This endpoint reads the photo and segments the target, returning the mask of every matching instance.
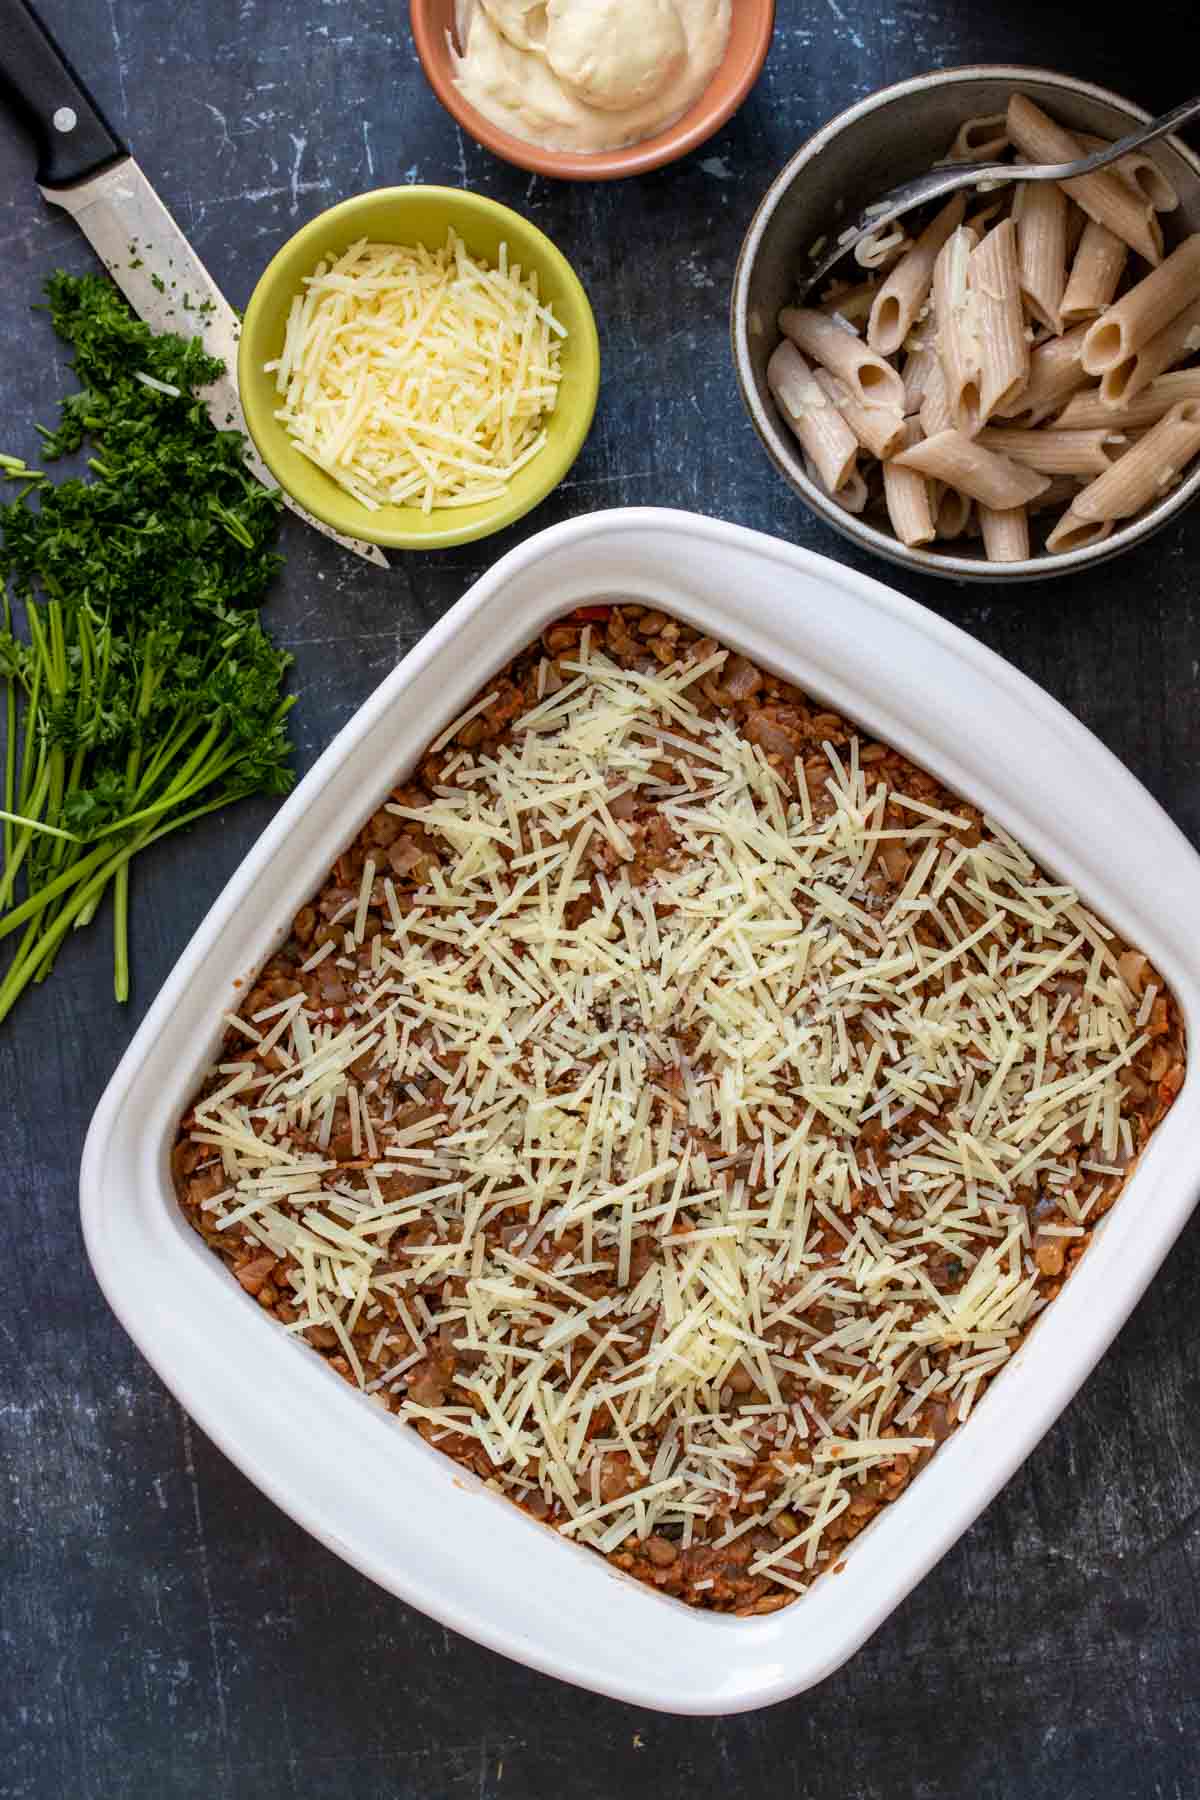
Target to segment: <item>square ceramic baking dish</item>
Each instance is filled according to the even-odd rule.
[[[1107,1347],[1185,1223],[1200,1187],[1200,1075],[1196,1067],[1077,1272],[961,1430],[851,1547],[843,1568],[779,1614],[744,1620],[704,1614],[651,1591],[521,1514],[346,1385],[309,1350],[270,1322],[182,1222],[170,1185],[167,1158],[177,1123],[218,1043],[220,1012],[279,940],[340,849],[436,734],[508,658],[571,607],[623,596],[674,612],[855,719],[998,817],[1052,873],[1076,884],[1089,904],[1157,962],[1181,1002],[1191,1043],[1200,1042],[1200,860],[1154,800],[1086,729],[1028,680],[970,638],[882,585],[827,560],[743,529],[679,512],[637,509],[602,513],[549,529],[508,554],[474,586],[364,704],[277,815],[196,932],[113,1077],[89,1130],[81,1174],[83,1230],[96,1276],[130,1335],[196,1421],[260,1488],[322,1542],[381,1585],[456,1630],[547,1673],[643,1706],[683,1713],[727,1713],[768,1704],[816,1683],[847,1659],[974,1519],[1043,1435]]]

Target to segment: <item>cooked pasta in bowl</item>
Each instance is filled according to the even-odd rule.
[[[1147,116],[1124,100],[1069,77],[1012,67],[934,73],[883,91],[832,121],[791,160],[771,187],[748,233],[735,280],[732,315],[735,360],[746,406],[775,464],[808,503],[841,532],[896,561],[957,578],[1030,578],[1068,572],[1126,549],[1165,523],[1200,491],[1200,161],[1175,139],[1069,183],[989,184],[903,218],[855,248],[821,288],[804,295],[805,269],[849,218],[898,181],[945,160],[1066,162],[1122,135]]]

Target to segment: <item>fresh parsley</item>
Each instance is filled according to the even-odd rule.
[[[153,334],[105,277],[58,273],[45,284],[54,329],[71,348],[80,390],[64,400],[57,429],[43,432],[42,459],[48,462],[88,447],[87,475],[54,482],[13,455],[0,457],[0,474],[19,486],[14,500],[0,507],[0,579],[4,584],[0,661],[5,736],[2,768],[3,871],[0,875],[0,935],[12,948],[0,985],[0,1021],[31,981],[44,979],[67,932],[90,923],[107,893],[112,895],[115,994],[122,1001],[129,993],[129,874],[135,856],[160,838],[250,793],[283,794],[292,781],[283,682],[290,659],[264,632],[257,611],[280,564],[274,549],[280,503],[245,470],[241,434],[215,430],[196,391],[223,371],[195,339]]]

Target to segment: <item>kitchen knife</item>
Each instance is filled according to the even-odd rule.
[[[45,199],[70,213],[138,315],[156,331],[200,337],[207,351],[224,362],[227,373],[200,394],[215,425],[247,434],[235,378],[240,321],[130,153],[115,134],[76,73],[26,0],[0,0],[0,86],[33,136],[38,151],[37,182]],[[376,566],[389,567],[380,548],[338,533],[284,495],[284,504],[315,529]],[[253,474],[269,489],[278,485],[247,437],[246,461]]]

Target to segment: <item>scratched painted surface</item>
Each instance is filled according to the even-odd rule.
[[[128,1036],[202,913],[268,816],[249,804],[163,851],[136,879],[135,999],[123,1015],[112,1005],[103,930],[68,945],[56,975],[0,1033],[0,1161],[9,1223],[0,1270],[0,1796],[44,1800],[401,1800],[759,1794],[797,1800],[1195,1799],[1200,1793],[1200,1368],[1193,1295],[1200,1277],[1200,1228],[1189,1231],[1082,1397],[989,1512],[849,1666],[818,1690],[764,1714],[720,1722],[663,1719],[553,1685],[447,1633],[365,1583],[278,1513],[185,1419],[111,1318],[85,1266],[74,1207],[78,1156],[89,1113]],[[876,86],[931,67],[1000,59],[1063,67],[1165,108],[1194,77],[1200,40],[1193,6],[1144,4],[1136,34],[1109,32],[1099,10],[941,0],[784,0],[765,77],[735,122],[687,164],[622,186],[560,187],[505,167],[462,138],[423,85],[399,0],[204,0],[161,10],[130,0],[45,0],[44,11],[233,301],[243,305],[262,263],[292,229],[328,203],[371,184],[424,180],[472,185],[526,211],[571,254],[598,307],[606,366],[598,424],[569,481],[537,514],[500,540],[374,574],[288,521],[288,563],[270,618],[297,658],[296,731],[305,767],[381,677],[496,555],[533,528],[602,506],[653,501],[713,512],[847,559],[855,554],[810,519],[765,463],[738,403],[725,345],[728,281],[741,234],[770,175],[815,126]],[[875,569],[1006,655],[1087,720],[1200,842],[1200,732],[1195,703],[1200,642],[1200,510],[1132,556],[1085,579],[994,596]],[[25,147],[0,118],[0,376],[4,449],[29,455],[66,379],[46,323],[28,310],[49,267],[89,265],[73,226],[37,200]]]

